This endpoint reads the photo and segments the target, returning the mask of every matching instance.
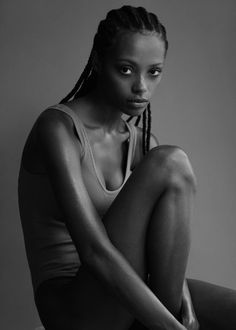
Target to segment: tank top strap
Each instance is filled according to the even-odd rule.
[[[67,114],[72,120],[76,130],[78,136],[82,146],[83,151],[83,155],[86,149],[86,138],[82,123],[80,122],[79,118],[72,109],[67,106],[63,104],[57,104],[49,107],[46,109],[55,109],[63,112]]]

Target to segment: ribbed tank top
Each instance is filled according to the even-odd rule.
[[[47,173],[32,173],[25,169],[21,163],[18,181],[18,197],[20,214],[24,237],[25,246],[34,292],[39,284],[48,279],[61,276],[74,277],[80,265],[80,260],[79,255],[68,231],[63,214],[55,197],[51,183]],[[49,108],[64,112],[72,119],[74,126],[79,138],[78,142],[82,146],[81,169],[84,183],[92,202],[101,218],[102,218],[121,189],[131,173],[131,166],[135,151],[137,136],[137,131],[134,125],[124,121],[129,132],[129,143],[125,175],[122,185],[117,190],[108,190],[104,185],[98,172],[90,143],[86,131],[85,127],[82,122],[72,109],[62,104],[58,104],[50,107]]]

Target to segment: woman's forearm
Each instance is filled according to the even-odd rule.
[[[124,257],[120,254],[118,250],[113,247],[102,253],[94,254],[89,263],[85,262],[92,272],[99,277],[99,278],[127,309],[130,313],[148,328],[157,330],[181,330],[185,329],[160,301],[136,273]]]

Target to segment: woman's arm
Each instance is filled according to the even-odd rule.
[[[134,316],[150,329],[172,329],[181,330],[185,329],[163,305],[136,273],[127,261],[122,255],[112,244],[107,235],[106,230],[91,201],[84,185],[81,172],[80,161],[81,152],[78,140],[74,132],[73,123],[67,115],[51,110],[46,110],[39,118],[37,122],[37,134],[43,159],[57,199],[65,216],[67,226],[82,261],[94,275],[98,277],[109,289],[127,308]]]

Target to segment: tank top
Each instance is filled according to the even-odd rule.
[[[78,253],[67,228],[64,216],[54,195],[53,188],[47,173],[32,173],[25,169],[21,161],[20,170],[18,180],[18,199],[25,246],[31,277],[34,293],[41,282],[49,279],[62,276],[73,277],[77,272],[81,263]],[[78,142],[82,146],[81,169],[84,183],[92,202],[101,218],[102,218],[122,188],[131,173],[131,166],[134,156],[137,138],[137,132],[136,127],[132,124],[124,121],[129,132],[129,142],[125,176],[122,184],[117,190],[108,190],[104,185],[97,170],[91,146],[86,131],[85,127],[77,114],[70,108],[62,104],[48,107],[66,113],[72,120],[79,139]]]

